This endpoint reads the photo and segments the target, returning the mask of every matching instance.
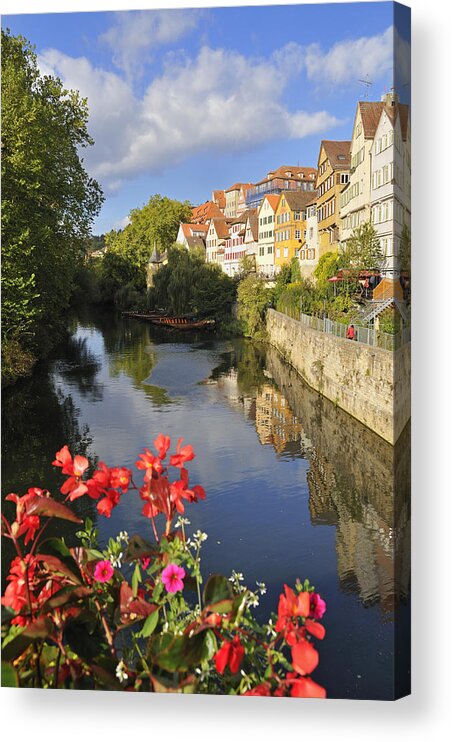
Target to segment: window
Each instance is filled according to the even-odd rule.
[[[301,231],[297,229],[295,231],[295,239],[300,239],[301,235]]]
[[[340,176],[340,183],[343,184],[347,184],[349,181],[349,174],[347,173],[341,173]]]
[[[284,249],[284,257],[288,257],[288,249],[286,246]]]
[[[273,252],[273,246],[271,245],[270,244],[267,248],[267,254],[272,254]]]
[[[276,257],[279,258],[280,258],[280,248],[277,248],[276,253]]]
[[[300,211],[294,211],[293,217],[294,221],[299,221],[300,219]]]

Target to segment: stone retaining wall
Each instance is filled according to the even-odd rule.
[[[393,445],[397,440],[410,419],[410,343],[393,353],[382,349],[313,330],[283,314],[270,309],[267,314],[267,328],[269,341],[296,370],[309,385]]]

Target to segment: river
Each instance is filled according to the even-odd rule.
[[[203,548],[203,572],[242,572],[249,586],[262,579],[268,587],[259,609],[263,617],[276,608],[282,586],[308,577],[327,602],[325,640],[317,643],[321,662],[313,677],[327,688],[328,697],[390,699],[394,694],[394,661],[406,662],[409,640],[410,483],[409,430],[394,448],[309,388],[273,348],[254,345],[250,340],[168,334],[139,321],[122,319],[109,310],[85,309],[72,321],[70,338],[27,380],[4,392],[2,409],[3,491],[23,493],[31,484],[56,490],[60,477],[50,464],[56,452],[66,441],[72,449],[112,465],[124,464],[132,469],[139,453],[161,432],[193,445],[197,457],[189,465],[191,481],[204,485],[207,499],[189,509],[190,527],[209,533]],[[142,502],[132,494],[123,500],[110,519],[98,518],[101,542],[123,530],[143,533]],[[408,674],[402,669],[395,682],[406,688]]]

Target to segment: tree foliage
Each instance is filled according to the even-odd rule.
[[[254,274],[250,274],[240,282],[237,290],[238,306],[238,319],[243,323],[245,334],[258,339],[263,336],[264,330],[264,323],[266,310],[270,303],[272,298],[272,290],[267,288],[264,279]]]
[[[98,183],[85,172],[79,150],[93,143],[87,131],[88,110],[86,100],[81,98],[78,92],[66,90],[58,78],[40,74],[34,51],[27,40],[2,30],[2,303],[3,309],[2,338],[8,342],[13,338],[38,355],[44,354],[54,341],[60,327],[64,326],[63,316],[71,297],[74,273],[84,257],[93,220],[101,205],[102,195]]]
[[[236,282],[225,274],[218,265],[205,263],[203,258],[197,251],[189,251],[185,248],[175,245],[168,252],[168,263],[160,268],[154,279],[154,286],[151,290],[150,302],[156,307],[163,308],[173,314],[191,313],[206,317],[211,317],[221,321],[231,314],[231,309],[235,298]]]
[[[350,272],[351,276],[357,278],[360,271],[365,270],[379,269],[383,261],[384,257],[381,248],[379,239],[374,227],[369,221],[354,230],[351,237],[347,242],[346,247],[341,258],[342,266]]]
[[[145,275],[146,265],[155,245],[159,253],[166,251],[175,243],[180,222],[191,222],[192,212],[190,204],[186,201],[181,202],[156,194],[151,196],[147,204],[140,208],[133,209],[130,214],[130,223],[122,230],[117,231],[113,230],[106,235],[107,250],[117,253],[132,266]]]
[[[314,271],[314,275],[316,282],[316,288],[321,296],[326,297],[332,294],[334,289],[332,283],[327,280],[336,275],[338,271],[342,266],[341,256],[337,253],[327,252],[320,257],[317,265]]]
[[[409,229],[406,224],[403,226],[400,244],[400,254],[399,258],[400,262],[400,270],[408,272],[412,271],[411,270],[411,234]]]

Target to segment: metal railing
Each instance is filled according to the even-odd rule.
[[[398,332],[394,334],[382,332],[371,327],[361,326],[354,323],[354,339],[358,342],[377,347],[389,351],[394,351],[411,340],[411,332],[410,327],[405,326]],[[278,310],[303,324],[311,329],[333,335],[341,338],[346,339],[347,329],[349,325],[332,320],[328,318],[323,318],[307,315],[295,310],[291,307],[283,307]]]

